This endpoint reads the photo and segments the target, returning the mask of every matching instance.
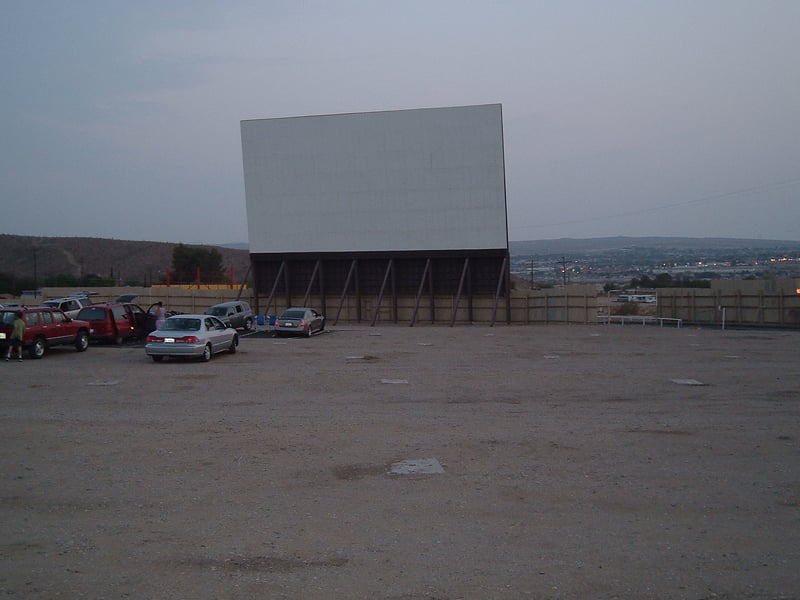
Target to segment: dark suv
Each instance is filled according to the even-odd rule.
[[[61,310],[49,307],[26,307],[13,309],[0,309],[0,350],[4,355],[8,350],[9,341],[17,311],[21,312],[26,325],[23,341],[23,347],[27,348],[30,358],[37,359],[42,358],[50,347],[61,345],[73,345],[79,353],[88,349],[89,341],[89,326],[87,322],[67,317]]]

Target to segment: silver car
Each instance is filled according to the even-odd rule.
[[[320,332],[324,330],[325,324],[325,317],[313,309],[302,307],[293,307],[287,309],[276,319],[274,329],[277,336],[287,333],[289,334],[302,335],[309,337],[315,332]]]
[[[239,340],[238,332],[218,318],[213,316],[200,314],[181,314],[167,318],[160,328],[150,333],[146,338],[145,351],[155,362],[159,362],[165,357],[199,357],[208,362],[214,354],[225,351],[236,353]]]

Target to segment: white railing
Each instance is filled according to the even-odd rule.
[[[645,325],[657,323],[662,328],[665,322],[669,324],[673,324],[680,328],[683,320],[679,318],[671,318],[651,316],[625,315],[598,315],[598,322],[603,324],[618,323],[622,325],[628,323]]]

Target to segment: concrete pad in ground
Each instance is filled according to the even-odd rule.
[[[409,459],[392,464],[390,471],[391,474],[399,475],[418,474],[441,474],[445,472],[440,462],[435,458],[425,458],[423,459]]]

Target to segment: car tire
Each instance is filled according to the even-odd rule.
[[[246,318],[244,323],[244,327],[245,331],[250,332],[253,328],[253,319],[251,318]]]
[[[229,348],[229,352],[234,355],[237,351],[237,348],[239,340],[238,341],[238,336],[234,336],[231,342],[231,344]]]
[[[89,337],[88,332],[82,330],[78,332],[75,343],[75,347],[78,352],[82,352],[87,350],[89,346]]]
[[[33,342],[29,349],[29,357],[32,359],[41,359],[45,355],[47,348],[47,343],[44,337],[36,337]]]
[[[113,340],[114,345],[118,345],[116,346],[122,345],[124,341],[123,337],[118,335]]]
[[[162,361],[164,357],[159,355],[152,355],[151,358],[154,362],[162,362]]]
[[[309,339],[312,335],[312,329],[310,323],[306,332],[306,335]]]
[[[212,351],[212,347],[210,343],[204,347],[202,357],[203,362],[207,362],[211,360],[213,352]]]

